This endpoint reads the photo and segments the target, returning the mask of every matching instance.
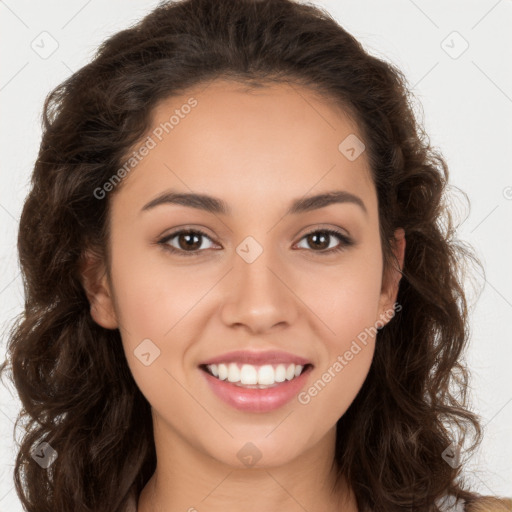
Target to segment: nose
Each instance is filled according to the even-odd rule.
[[[273,328],[289,326],[295,322],[300,312],[300,301],[293,291],[293,285],[291,276],[272,254],[271,250],[265,250],[252,262],[236,255],[234,259],[234,265],[224,286],[226,291],[224,295],[225,299],[222,306],[221,316],[224,323],[229,327],[243,327],[252,333],[262,334]]]

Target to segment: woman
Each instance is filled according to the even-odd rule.
[[[54,90],[45,102],[45,128],[28,198],[21,216],[18,247],[25,283],[25,314],[9,339],[9,363],[29,424],[16,461],[15,487],[26,510],[121,511],[219,510],[398,511],[510,510],[510,502],[471,493],[460,480],[461,459],[478,445],[481,435],[478,417],[466,408],[467,373],[460,359],[467,342],[467,309],[460,270],[473,253],[454,241],[450,213],[443,200],[449,172],[443,158],[425,143],[413,113],[402,73],[365,52],[359,43],[322,10],[289,1],[188,0],[162,4],[138,24],[107,39],[93,60]],[[468,437],[473,443],[460,453]]]

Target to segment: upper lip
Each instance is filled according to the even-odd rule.
[[[209,359],[199,364],[202,365],[206,365],[235,362],[241,364],[261,365],[268,364],[276,364],[280,363],[301,365],[312,364],[307,359],[293,354],[282,351],[271,350],[269,351],[249,351],[235,350]]]

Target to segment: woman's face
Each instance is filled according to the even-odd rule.
[[[299,86],[277,85],[250,92],[236,84],[220,81],[163,102],[155,109],[152,130],[137,149],[120,189],[111,196],[111,276],[90,296],[94,320],[106,328],[119,328],[128,363],[137,385],[150,403],[158,429],[157,442],[177,445],[233,466],[282,464],[327,443],[331,451],[337,420],[344,414],[364,382],[374,353],[375,329],[391,319],[399,279],[383,287],[383,264],[376,197],[360,132],[343,113]],[[283,379],[282,363],[287,376],[270,389],[246,389],[208,374],[201,365],[214,358],[225,362],[232,381],[238,379],[236,368],[249,380],[254,376]],[[154,200],[168,193],[208,196],[216,199],[163,201]],[[224,355],[235,350],[263,356],[251,365]],[[304,373],[295,380],[294,357],[307,361]],[[339,193],[337,201],[313,200],[318,195]],[[398,244],[397,257],[403,259],[404,240]],[[286,352],[270,360],[267,351]],[[183,229],[194,232],[174,235]],[[324,231],[337,231],[342,238]]]

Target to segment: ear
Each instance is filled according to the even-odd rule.
[[[87,250],[84,255],[80,269],[80,278],[90,304],[90,309],[91,315],[95,322],[101,326],[108,329],[116,329],[118,325],[117,317],[115,311],[112,292],[106,271],[104,260],[101,256],[91,250]]]
[[[394,306],[398,294],[399,284],[402,276],[401,272],[403,267],[406,243],[405,236],[405,232],[403,228],[397,228],[394,233],[394,239],[392,242],[392,248],[394,256],[394,263],[391,269],[387,269],[384,274],[379,305],[379,322],[385,326],[394,315]]]

